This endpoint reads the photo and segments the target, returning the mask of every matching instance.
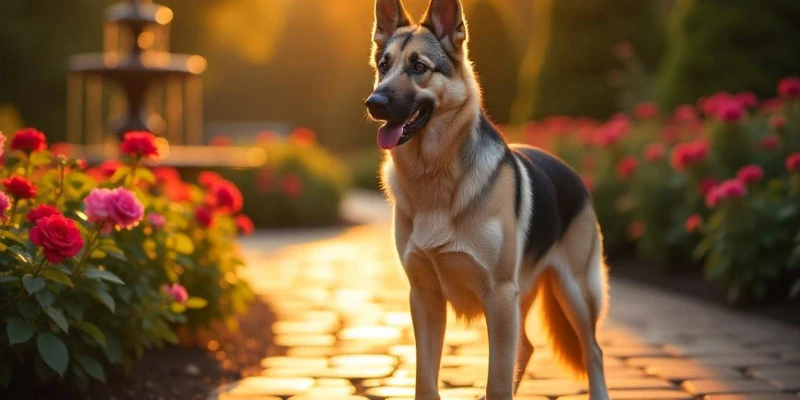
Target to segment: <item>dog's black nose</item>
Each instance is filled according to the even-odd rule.
[[[389,100],[387,96],[380,94],[373,94],[366,100],[365,104],[372,114],[385,112],[389,104]]]

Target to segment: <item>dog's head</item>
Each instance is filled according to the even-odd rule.
[[[376,71],[374,90],[365,103],[372,118],[386,122],[378,129],[378,143],[382,149],[391,149],[407,142],[444,112],[461,107],[471,95],[470,79],[474,79],[471,73],[464,73],[469,67],[466,55],[467,30],[460,0],[432,0],[420,25],[413,25],[400,0],[376,0],[375,24],[373,34],[374,41],[372,63]]]

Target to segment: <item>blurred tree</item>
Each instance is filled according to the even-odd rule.
[[[102,45],[102,28],[101,19],[102,11],[111,1],[105,0],[63,1],[40,0],[1,0],[0,5],[0,103],[9,103],[18,110],[24,123],[29,126],[34,126],[47,133],[51,142],[65,139],[66,128],[66,69],[68,57],[74,53],[86,51],[98,51]]]
[[[616,110],[615,93],[609,82],[608,72],[621,65],[614,55],[614,46],[628,42],[639,54],[647,68],[654,69],[658,64],[664,49],[664,33],[662,21],[659,15],[663,5],[659,2],[634,0],[544,0],[542,12],[548,17],[546,33],[533,38],[529,50],[539,52],[529,59],[541,59],[542,63],[531,83],[533,88],[523,87],[519,90],[532,90],[531,111],[516,114],[515,119],[529,117],[540,119],[550,115],[585,115],[600,118],[607,117]]]
[[[470,56],[476,67],[477,72],[482,85],[484,105],[493,121],[504,124],[509,121],[510,109],[517,89],[516,85],[519,66],[519,60],[507,29],[499,12],[489,0],[479,0],[471,9],[467,10],[469,25],[470,40],[469,44]]]
[[[667,108],[672,108],[682,103],[693,102],[702,96],[723,90],[732,91],[751,91],[762,97],[774,97],[777,80],[784,76],[800,74],[800,0],[774,0],[763,2],[755,2],[751,0],[680,0],[677,5],[670,28],[671,47],[665,58],[659,82],[662,103]]]

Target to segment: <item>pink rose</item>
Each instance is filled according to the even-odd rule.
[[[162,285],[162,291],[179,303],[184,303],[188,298],[188,294],[186,288],[176,282],[175,284],[171,285]]]
[[[800,97],[800,78],[794,77],[788,77],[781,79],[778,85],[778,92],[780,96],[786,99],[795,99]]]
[[[737,179],[746,185],[750,185],[758,182],[762,180],[764,176],[764,171],[760,166],[754,165],[748,165],[743,167],[738,171],[737,175]]]
[[[118,228],[125,229],[130,229],[137,225],[143,219],[144,213],[144,206],[136,197],[134,193],[124,188],[118,188],[110,191],[106,198],[107,210],[110,218]]]
[[[0,220],[5,221],[9,218],[6,216],[6,212],[10,209],[11,205],[11,201],[7,195],[4,192],[0,191]]]
[[[109,213],[107,207],[107,198],[112,190],[109,189],[101,188],[97,188],[92,190],[84,200],[85,208],[86,213],[90,221],[95,222],[106,221],[109,217]]]
[[[785,166],[787,170],[792,173],[796,173],[800,172],[800,153],[793,153],[788,156],[785,161]]]
[[[165,224],[166,223],[166,219],[162,214],[156,213],[151,213],[148,218],[149,222],[154,228],[158,228],[158,229],[162,228]]]

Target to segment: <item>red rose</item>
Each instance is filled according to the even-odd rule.
[[[786,123],[786,118],[783,116],[778,115],[770,118],[769,123],[771,128],[775,130],[779,130],[785,127]]]
[[[772,135],[768,135],[764,137],[759,141],[759,146],[762,150],[767,151],[773,151],[779,148],[781,144],[780,136]]]
[[[176,181],[180,181],[181,179],[179,172],[175,168],[171,167],[165,167],[161,166],[153,169],[152,171],[158,185],[165,185]]]
[[[635,220],[629,225],[628,229],[628,233],[630,237],[634,239],[638,239],[642,237],[646,230],[645,224],[641,221]]]
[[[297,128],[289,135],[292,141],[299,145],[304,146],[310,145],[314,143],[316,139],[316,135],[313,131],[307,128]]]
[[[302,193],[302,181],[296,174],[290,174],[284,177],[281,187],[283,194],[288,197],[293,198],[299,197]]]
[[[687,218],[685,225],[685,229],[687,233],[692,233],[698,230],[702,225],[702,217],[698,214],[694,214]]]
[[[700,183],[700,193],[704,196],[705,196],[714,188],[718,185],[718,183],[716,179],[712,178],[705,178],[707,179],[703,179]]]
[[[212,187],[214,183],[224,180],[220,175],[214,172],[208,171],[203,171],[198,174],[197,181],[201,186],[208,188]]]
[[[738,180],[746,185],[754,184],[762,180],[764,176],[764,171],[760,166],[754,165],[748,165],[743,167],[738,171],[737,176]]]
[[[655,162],[660,160],[664,158],[665,153],[665,149],[663,144],[659,143],[654,143],[649,145],[645,149],[645,159],[650,162]]]
[[[57,264],[61,262],[65,259],[77,255],[83,246],[84,242],[79,230],[74,221],[58,214],[38,219],[35,227],[30,230],[30,240],[35,244],[43,248],[46,259],[52,263]]]
[[[793,153],[786,158],[785,164],[786,168],[789,172],[796,173],[800,172],[800,153]]]
[[[54,215],[61,215],[61,212],[56,208],[50,205],[42,204],[32,209],[27,213],[26,218],[30,223],[34,224],[40,219]]]
[[[243,204],[243,197],[240,191],[236,185],[229,181],[225,180],[219,180],[211,185],[206,200],[207,204],[215,208],[219,211],[235,214],[242,210]]]
[[[72,149],[71,145],[67,143],[63,143],[59,142],[60,143],[55,143],[50,146],[50,150],[54,157],[55,156],[63,155],[66,157],[72,157]]]
[[[183,182],[179,181],[174,181],[176,182],[171,182],[163,187],[165,195],[172,201],[178,203],[184,203],[192,201],[192,195],[191,186]]]
[[[120,147],[121,152],[129,156],[134,157],[150,158],[153,159],[158,158],[159,154],[156,144],[156,138],[152,133],[143,131],[132,131],[125,134]]]
[[[272,168],[265,167],[260,170],[257,175],[256,182],[256,187],[261,193],[265,193],[269,192],[272,188],[274,183],[274,174]]]
[[[744,108],[748,109],[752,109],[757,107],[758,103],[758,98],[754,93],[750,92],[741,92],[734,95],[734,99],[740,103]]]
[[[636,158],[632,156],[627,156],[620,160],[617,166],[617,176],[622,180],[626,180],[630,178],[637,169],[638,165],[638,162]]]
[[[211,146],[225,147],[230,146],[233,144],[232,140],[230,137],[223,135],[218,135],[211,138],[210,143]]]
[[[101,163],[97,166],[88,170],[87,174],[99,181],[103,181],[113,176],[119,168],[124,165],[118,161],[114,160],[106,160]]]
[[[780,80],[778,87],[778,92],[780,96],[786,99],[794,99],[800,97],[800,78],[794,77],[787,77]]]
[[[22,151],[28,153],[45,150],[47,147],[47,142],[45,134],[33,128],[26,128],[16,132],[12,139],[10,146],[10,149]]]
[[[5,187],[7,192],[17,199],[27,199],[34,198],[37,193],[37,189],[30,181],[23,177],[16,175],[6,179],[2,182]]]
[[[644,102],[634,105],[634,111],[635,115],[640,119],[650,119],[658,116],[659,112],[659,108],[655,103],[651,102]]]
[[[243,235],[251,235],[254,231],[254,225],[251,219],[245,215],[241,214],[236,216],[235,220],[238,232]]]
[[[206,228],[212,228],[215,224],[215,218],[214,211],[210,207],[202,206],[195,211],[194,217],[196,221],[201,227]]]
[[[684,104],[679,106],[678,106],[673,114],[673,120],[678,123],[684,124],[697,122],[698,118],[697,114],[693,105],[689,104]]]

